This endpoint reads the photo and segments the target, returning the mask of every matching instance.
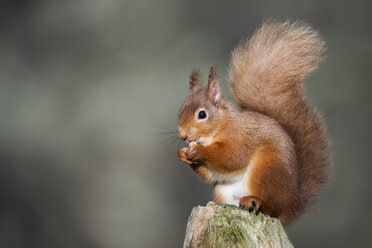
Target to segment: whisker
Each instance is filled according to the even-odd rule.
[[[178,132],[176,131],[166,131],[168,132],[164,132],[153,134],[153,136],[165,135],[170,134],[178,134]]]
[[[164,126],[157,126],[158,129],[167,131],[172,130],[173,131],[174,130],[175,132],[175,129]],[[173,124],[172,126],[174,127]]]
[[[173,140],[172,145],[172,146],[176,144],[175,143],[180,139],[177,137]]]
[[[175,138],[178,138],[178,136],[170,136],[172,137],[168,137],[162,140],[154,145],[155,147],[159,145],[165,143],[163,142],[168,142]]]
[[[181,146],[183,141],[180,139],[178,139],[177,141],[177,145],[176,143],[177,147],[180,147]]]
[[[175,143],[178,139],[178,137],[174,137],[174,139],[169,140],[168,145],[168,152],[171,151],[174,146]]]

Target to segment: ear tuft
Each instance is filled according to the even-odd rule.
[[[208,80],[208,84],[213,81],[217,81],[218,79],[218,74],[217,69],[215,64],[212,64],[210,67],[209,71]]]
[[[212,64],[209,71],[208,82],[207,91],[207,95],[212,101],[215,106],[220,107],[221,105],[221,101],[223,97],[222,91],[218,83],[218,73],[215,64]]]
[[[200,84],[201,77],[200,70],[198,69],[194,69],[190,75],[189,84],[189,92],[191,93],[197,91],[200,87],[201,89],[201,82]]]

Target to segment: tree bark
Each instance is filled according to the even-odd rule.
[[[184,243],[184,248],[205,247],[242,247],[293,247],[288,238],[279,220],[270,217],[262,214],[255,215],[255,214],[230,205],[224,205],[212,202],[209,202],[206,207],[200,206],[194,207],[189,218],[186,230],[186,235]]]

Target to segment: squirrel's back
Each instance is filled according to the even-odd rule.
[[[329,141],[326,132],[326,126],[322,117],[311,104],[306,101],[302,82],[306,75],[313,71],[322,59],[322,55],[325,50],[324,45],[317,32],[305,24],[298,22],[292,23],[288,22],[280,23],[265,22],[261,26],[248,41],[242,43],[233,51],[229,77],[232,94],[237,102],[243,109],[256,111],[264,114],[278,121],[292,139],[295,145],[298,164],[300,197],[302,210],[316,201],[320,188],[328,180],[330,164]]]

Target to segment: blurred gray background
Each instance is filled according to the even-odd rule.
[[[193,206],[206,203],[212,199],[211,186],[204,183],[184,164],[176,160],[176,152],[181,143],[174,142],[169,132],[177,129],[177,112],[188,91],[188,75],[192,68],[200,67],[205,75],[211,62],[216,62],[219,67],[224,91],[229,95],[226,78],[230,52],[240,40],[250,34],[266,18],[304,20],[319,30],[328,47],[328,60],[305,81],[308,97],[324,113],[332,139],[335,162],[332,181],[324,192],[321,202],[296,224],[287,230],[290,239],[296,247],[366,247],[371,244],[372,198],[371,134],[372,22],[371,1],[310,1],[306,0],[262,1],[179,1],[163,0],[157,1],[81,0],[45,1],[2,0],[0,6],[0,247],[178,247],[182,245],[188,216]]]

